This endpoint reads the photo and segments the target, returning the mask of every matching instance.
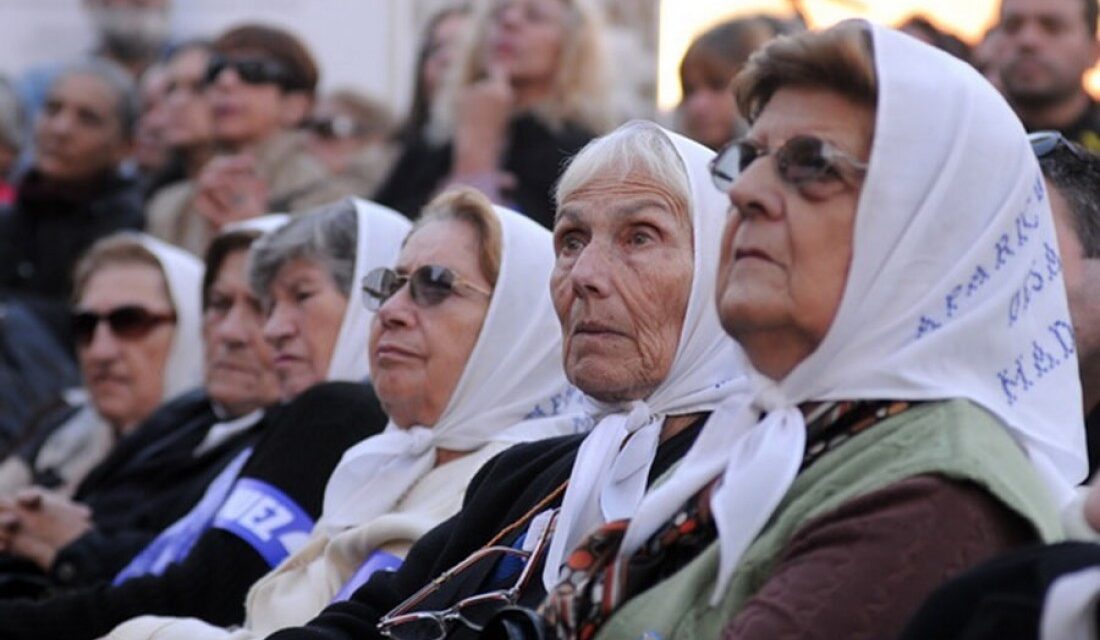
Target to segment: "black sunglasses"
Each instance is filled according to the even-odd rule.
[[[1059,131],[1045,130],[1031,133],[1027,136],[1033,152],[1038,159],[1043,159],[1060,147],[1062,147],[1066,149],[1079,159],[1083,159],[1082,151],[1073,143],[1067,139]]]
[[[727,192],[738,177],[758,158],[769,155],[774,156],[779,176],[787,183],[795,187],[805,195],[813,197],[827,196],[834,191],[837,183],[853,183],[866,173],[868,165],[815,136],[799,135],[791,138],[778,148],[770,149],[748,139],[735,140],[719,151],[710,164],[710,171],[714,185],[721,191]]]
[[[425,265],[408,274],[399,274],[391,269],[382,267],[374,269],[363,278],[362,285],[364,306],[371,311],[376,311],[408,282],[411,296],[414,302],[422,307],[430,307],[440,304],[460,287],[487,296],[492,296],[491,292],[469,282],[447,267],[432,265]]]
[[[289,70],[282,64],[274,59],[259,57],[243,57],[215,55],[210,60],[207,66],[204,77],[204,85],[212,85],[226,69],[233,69],[242,82],[252,85],[269,84],[275,84],[288,91],[300,88]]]
[[[103,314],[85,310],[74,313],[72,317],[72,331],[76,343],[82,347],[91,344],[100,321],[105,321],[111,332],[119,338],[126,340],[136,340],[144,337],[160,324],[175,322],[176,316],[172,313],[155,313],[135,304],[116,308]]]

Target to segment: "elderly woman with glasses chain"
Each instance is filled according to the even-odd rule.
[[[738,100],[753,124],[747,136],[718,155],[712,174],[732,204],[718,276],[717,303],[723,326],[744,348],[752,390],[715,411],[683,461],[618,530],[598,530],[571,555],[564,580],[541,606],[543,632],[555,638],[895,638],[923,598],[946,578],[999,552],[1061,535],[1057,509],[1085,472],[1081,401],[1069,316],[1047,190],[1023,129],[1002,97],[968,66],[901,33],[851,21],[828,30],[777,40],[752,59],[738,79]],[[583,551],[602,552],[593,564]]]
[[[496,610],[513,603],[536,604],[556,580],[561,557],[591,528],[632,513],[649,484],[684,455],[709,412],[742,387],[734,344],[722,334],[711,299],[719,239],[726,206],[711,184],[706,168],[714,152],[648,122],[633,122],[592,143],[569,164],[559,185],[554,247],[557,259],[549,287],[565,339],[561,356],[567,376],[586,396],[586,405],[595,423],[591,433],[519,446],[490,461],[473,481],[461,513],[423,537],[397,572],[375,575],[346,602],[334,604],[306,627],[276,633],[275,638],[352,637],[473,637]]]

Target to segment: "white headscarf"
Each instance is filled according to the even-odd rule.
[[[503,250],[499,276],[478,339],[447,406],[435,425],[401,428],[391,422],[383,433],[370,437],[347,451],[332,475],[326,488],[321,524],[334,531],[365,522],[391,510],[398,500],[435,465],[437,448],[470,452],[492,442],[521,442],[574,432],[582,415],[559,415],[571,394],[560,365],[561,334],[549,294],[549,278],[554,262],[551,234],[526,217],[500,207],[495,207],[502,229]]]
[[[805,446],[805,425],[798,404],[812,400],[876,399],[901,400],[970,399],[998,417],[1024,449],[1057,500],[1065,498],[1086,471],[1080,388],[1051,214],[1040,171],[1018,119],[994,89],[967,64],[894,30],[873,26],[873,37],[878,87],[878,104],[870,163],[855,220],[852,261],[845,290],[834,321],[819,347],[778,384],[754,373],[754,402],[730,403],[715,412],[670,481],[646,497],[627,531],[620,553],[630,555],[693,494],[718,475],[723,477],[711,501],[721,541],[718,583],[711,602],[719,600],[744,550],[762,529],[797,474]]]
[[[368,272],[378,267],[390,267],[395,263],[403,241],[411,227],[409,220],[396,211],[369,201],[352,198],[357,214],[357,242],[354,273],[345,312],[330,361],[326,380],[361,382],[369,375],[367,348],[370,323],[374,314],[364,307],[361,281]]]
[[[162,399],[167,400],[202,383],[203,354],[201,328],[201,290],[204,268],[202,262],[188,252],[146,234],[136,234],[142,245],[155,255],[161,266],[176,316],[175,330],[165,367]]]
[[[732,394],[745,390],[745,379],[739,364],[739,347],[722,331],[713,300],[721,237],[728,204],[723,194],[713,186],[707,165],[715,153],[689,139],[661,129],[681,159],[688,178],[694,241],[693,279],[679,344],[668,375],[654,392],[642,400],[612,406],[588,399],[599,421],[580,448],[571,475],[545,565],[543,579],[548,589],[557,583],[564,555],[575,547],[585,533],[605,522],[632,516],[644,493],[665,417],[711,411]],[[633,122],[626,127],[647,126]]]

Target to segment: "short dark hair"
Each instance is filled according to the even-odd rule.
[[[205,254],[205,266],[202,283],[202,307],[204,311],[208,308],[210,291],[225,262],[231,255],[240,251],[247,251],[251,246],[262,234],[259,230],[251,229],[236,229],[219,234],[212,240]]]
[[[1078,239],[1087,258],[1100,257],[1100,155],[1094,154],[1074,142],[1064,141],[1056,146],[1039,160],[1042,171],[1049,184],[1058,190],[1069,206]]]
[[[225,55],[244,53],[262,54],[270,57],[284,66],[290,78],[282,87],[285,92],[303,92],[311,95],[315,94],[319,78],[319,70],[314,57],[303,42],[288,31],[275,27],[259,24],[246,24],[231,29],[220,36],[213,42],[212,48],[215,53]]]
[[[1084,22],[1083,23],[1087,30],[1095,38],[1098,31],[1098,20],[1100,20],[1100,7],[1098,7],[1098,0],[1080,0],[1082,6]],[[1003,14],[1005,0],[1000,0],[1000,6],[998,12],[998,21],[999,23]]]

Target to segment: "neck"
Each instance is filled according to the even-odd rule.
[[[438,447],[436,453],[437,458],[435,463],[435,467],[438,467],[450,462],[466,456],[470,452],[443,449]]]
[[[528,82],[513,80],[512,87],[514,94],[514,105],[517,110],[529,109],[549,99],[551,94],[551,86],[544,82],[536,82],[532,81]]]
[[[196,178],[207,161],[214,155],[214,151],[211,145],[207,143],[199,143],[182,151],[182,155],[184,163],[184,172],[189,179]]]
[[[1082,90],[1059,102],[1040,106],[1015,105],[1021,119],[1031,131],[1045,129],[1063,129],[1073,124],[1088,108],[1091,102],[1090,97]]]
[[[1100,357],[1086,358],[1080,361],[1080,376],[1082,389],[1084,413],[1087,415],[1100,405]]]
[[[699,413],[693,413],[684,415],[670,416],[666,417],[665,421],[662,427],[659,442],[663,443],[682,432],[696,421],[703,414]]]

